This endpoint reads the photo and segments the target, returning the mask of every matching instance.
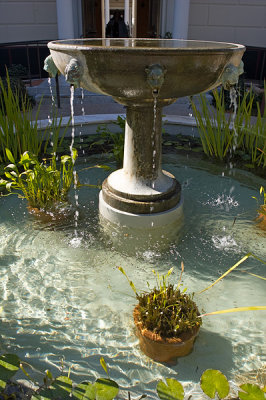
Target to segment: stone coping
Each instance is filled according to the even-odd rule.
[[[127,114],[96,114],[92,115],[80,115],[74,117],[74,122],[75,126],[83,125],[87,125],[104,124],[113,123],[117,121],[117,117],[120,116],[125,117]],[[163,117],[163,123],[166,124],[180,125],[193,127],[197,127],[196,121],[194,117],[184,116],[171,115],[167,115]],[[44,129],[50,125],[49,119],[42,120],[38,120],[38,129]],[[70,117],[62,117],[61,127],[65,127],[68,123]],[[59,124],[60,118],[57,119]]]

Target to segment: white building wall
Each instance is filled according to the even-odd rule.
[[[0,0],[0,43],[19,41],[42,40],[56,39],[58,37],[57,24],[56,0]]]
[[[250,46],[266,47],[266,0],[190,0],[189,28],[188,35],[188,39],[201,40],[208,40],[232,42],[239,43]]]

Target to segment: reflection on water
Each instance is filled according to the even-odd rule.
[[[265,282],[246,273],[250,272],[260,275],[264,274],[263,265],[252,259],[210,290],[199,296],[198,292],[223,273],[246,253],[251,251],[259,257],[265,258],[265,239],[251,221],[256,214],[256,203],[251,197],[257,195],[259,184],[253,176],[253,188],[247,187],[235,180],[223,177],[221,172],[211,173],[177,163],[173,157],[163,166],[170,172],[174,174],[183,185],[185,222],[177,237],[163,251],[161,244],[167,239],[167,232],[162,233],[155,243],[149,240],[149,234],[140,236],[124,229],[111,232],[118,242],[114,241],[112,237],[104,234],[98,223],[98,190],[82,188],[79,194],[79,220],[75,237],[75,222],[73,216],[58,226],[41,227],[27,212],[24,202],[13,197],[0,199],[1,214],[0,219],[1,248],[0,253],[0,303],[3,308],[1,319],[1,350],[16,353],[41,369],[50,368],[54,371],[59,368],[61,356],[67,368],[72,365],[72,379],[79,381],[103,375],[99,361],[102,355],[109,366],[111,377],[117,381],[121,387],[155,396],[153,391],[159,378],[176,377],[187,385],[188,390],[193,388],[205,368],[219,368],[230,378],[235,374],[260,368],[265,360],[265,339],[266,325],[264,312],[252,312],[206,317],[193,351],[189,356],[179,359],[176,365],[168,366],[151,361],[140,352],[134,332],[132,312],[136,300],[123,275],[117,270],[117,266],[123,267],[139,290],[145,290],[147,281],[154,283],[152,269],[164,274],[172,265],[176,271],[173,280],[177,282],[178,269],[182,260],[185,266],[183,285],[193,292],[200,309],[207,312],[236,306],[265,305]],[[80,180],[94,183],[105,178],[105,171],[98,169],[92,174],[88,171],[78,171]],[[228,206],[217,207],[217,199],[220,195]],[[130,247],[134,239],[135,251]]]
[[[109,47],[132,48],[158,48],[181,49],[194,50],[192,49],[203,50],[210,49],[215,50],[243,48],[243,46],[235,44],[229,43],[218,42],[204,41],[190,40],[174,39],[133,39],[110,38],[106,39],[69,39],[57,41],[54,41],[51,43],[56,44],[73,46],[90,47]]]

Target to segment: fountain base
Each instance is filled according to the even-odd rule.
[[[165,211],[154,213],[149,213],[145,214],[141,213],[132,213],[115,208],[110,205],[104,200],[103,191],[101,191],[99,195],[99,211],[102,217],[108,221],[115,224],[122,226],[126,226],[131,228],[144,229],[157,229],[160,227],[165,227],[169,226],[173,224],[174,221],[177,226],[180,219],[180,224],[183,217],[183,200],[182,195],[177,205]]]

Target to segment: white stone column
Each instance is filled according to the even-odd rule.
[[[102,33],[102,38],[104,39],[106,35],[105,34],[106,25],[105,24],[105,0],[101,0],[101,17]],[[105,44],[103,43],[102,43],[103,45]]]
[[[72,0],[56,0],[57,14],[58,36],[59,39],[70,39],[74,38],[74,28],[73,13],[73,9]]]
[[[188,33],[188,26],[189,14],[190,0],[174,0],[174,9],[173,26],[172,37],[176,39],[187,39]]]
[[[110,19],[110,7],[109,0],[105,0],[105,26],[107,25]]]
[[[129,0],[125,0],[124,3],[124,21],[127,26],[129,26]]]
[[[137,37],[137,0],[132,0],[132,37],[135,38]]]

